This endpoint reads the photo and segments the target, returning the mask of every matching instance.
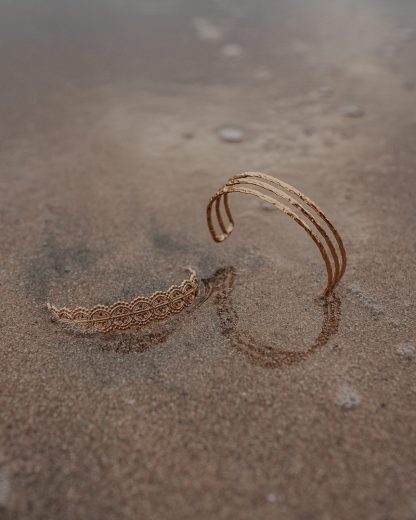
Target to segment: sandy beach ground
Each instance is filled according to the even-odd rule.
[[[416,516],[416,259],[416,3],[412,0],[255,0],[5,1],[0,4],[0,519],[118,520],[246,520],[414,520]],[[324,265],[311,240],[286,217],[245,196],[231,199],[237,227],[225,244],[214,244],[208,233],[204,213],[208,199],[232,174],[252,170],[268,172],[301,189],[327,212],[345,240],[350,265],[332,303],[326,307],[319,297],[325,282]],[[185,267],[192,266],[202,280],[198,303],[172,320],[141,331],[85,336],[50,321],[45,302],[65,306],[106,304],[166,289],[186,277]]]

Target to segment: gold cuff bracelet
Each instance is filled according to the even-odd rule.
[[[241,193],[255,196],[271,204],[287,215],[303,228],[312,239],[318,248],[324,261],[327,272],[327,285],[324,292],[324,296],[328,296],[334,289],[346,271],[346,252],[341,237],[333,225],[318,206],[294,187],[269,175],[258,172],[247,172],[232,177],[210,200],[207,207],[207,222],[213,241],[222,242],[230,235],[234,227],[234,223],[229,205],[228,197],[230,193]],[[297,210],[310,221],[324,240],[323,243],[300,215],[291,210]],[[215,202],[215,212],[221,233],[217,233],[213,225],[212,216]],[[222,198],[225,211],[229,224],[224,224],[220,204]],[[327,231],[331,232],[334,237],[340,253],[340,258],[336,248]],[[282,199],[289,205],[283,204],[263,191]],[[316,216],[326,225],[327,230],[317,221]],[[329,256],[324,244],[329,248]],[[253,186],[264,191],[251,188]],[[309,210],[315,212],[314,216]]]
[[[81,307],[72,309],[60,308],[47,304],[49,310],[54,318],[92,332],[108,332],[136,327],[142,327],[152,322],[165,320],[181,311],[193,302],[198,293],[199,283],[195,272],[191,270],[191,276],[179,285],[174,285],[164,292],[155,292],[149,297],[139,297],[130,302],[117,302],[110,306],[98,305],[90,309]]]

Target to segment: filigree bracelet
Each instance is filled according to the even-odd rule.
[[[73,309],[63,308],[58,308],[50,304],[46,304],[53,317],[67,324],[93,332],[108,332],[142,327],[152,322],[163,321],[180,312],[194,301],[199,289],[199,283],[195,272],[190,269],[191,275],[179,285],[174,285],[164,292],[158,291],[147,297],[138,297],[130,302],[119,301],[110,306],[97,305],[92,308],[77,307]]]

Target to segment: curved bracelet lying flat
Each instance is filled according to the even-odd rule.
[[[136,327],[142,327],[154,321],[163,321],[180,312],[192,303],[198,293],[199,283],[195,272],[190,269],[192,275],[179,285],[174,285],[164,292],[155,292],[149,297],[139,297],[130,302],[117,302],[110,306],[98,305],[90,309],[79,307],[74,309],[60,308],[47,304],[49,310],[54,318],[87,330],[98,332],[108,332]]]
[[[234,223],[229,205],[228,197],[229,193],[241,193],[255,196],[271,204],[291,218],[307,232],[318,248],[324,261],[327,272],[327,285],[324,292],[324,296],[328,296],[340,281],[346,270],[346,252],[341,237],[333,225],[318,206],[294,187],[269,175],[258,172],[247,172],[232,177],[210,200],[207,207],[207,222],[212,238],[217,242],[222,242],[230,235],[234,227]],[[213,225],[212,214],[215,202],[215,214],[222,233],[217,233]],[[323,241],[318,236],[298,213],[291,210],[296,209],[313,224]],[[283,204],[271,196],[247,186],[254,186],[284,200],[289,205]],[[228,226],[224,224],[220,204],[222,198],[228,220]],[[332,234],[338,247],[339,253],[329,235],[328,231]],[[308,210],[313,210],[313,214]],[[321,223],[316,219],[321,219]]]

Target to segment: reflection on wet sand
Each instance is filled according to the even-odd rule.
[[[178,325],[178,316],[164,323],[159,323],[152,327],[148,327],[141,330],[133,328],[127,331],[116,331],[105,334],[97,331],[86,331],[67,324],[62,325],[63,331],[72,336],[81,336],[85,339],[92,340],[92,343],[104,351],[110,351],[122,353],[130,353],[134,352],[139,353],[144,352],[165,342],[172,334],[176,329]]]
[[[334,295],[329,299],[323,301],[323,309],[324,315],[320,333],[309,347],[303,351],[295,351],[279,350],[262,342],[261,338],[257,338],[248,332],[239,329],[239,316],[233,305],[233,290],[236,273],[236,269],[231,266],[218,270],[211,279],[205,280],[208,289],[208,293],[214,297],[221,328],[221,332],[230,342],[231,346],[244,354],[251,363],[257,366],[276,369],[286,367],[304,360],[315,351],[325,346],[333,335],[337,333],[339,324],[341,304],[339,298]]]
[[[177,330],[185,317],[212,299],[219,319],[221,334],[229,340],[232,347],[244,354],[252,364],[265,368],[282,368],[302,361],[317,350],[325,346],[333,335],[337,333],[339,324],[341,304],[339,298],[334,295],[329,299],[321,300],[324,314],[320,333],[309,347],[302,351],[293,351],[277,349],[272,345],[265,344],[261,339],[248,332],[239,328],[240,318],[233,304],[233,292],[236,273],[236,269],[232,266],[218,270],[211,278],[201,279],[199,295],[193,305],[179,316],[165,322],[141,329],[133,329],[105,334],[97,332],[84,332],[69,326],[63,327],[68,333],[97,339],[102,350],[125,353],[136,352],[143,352],[162,344]]]

